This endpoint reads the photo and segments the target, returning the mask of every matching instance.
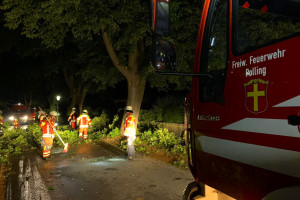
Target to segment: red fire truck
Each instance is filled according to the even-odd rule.
[[[7,112],[5,118],[5,120],[9,120],[16,123],[18,122],[20,126],[21,125],[25,125],[32,122],[35,122],[36,114],[36,109],[34,108],[28,108],[26,105],[19,103],[11,106],[11,107]]]
[[[162,38],[155,37],[152,64],[158,72],[164,74],[189,75],[193,76],[191,91],[186,100],[186,106],[189,110],[190,124],[187,134],[188,163],[195,180],[186,189],[185,198],[189,199],[198,194],[204,196],[204,189],[203,184],[208,185],[236,199],[254,200],[259,199],[300,199],[300,80],[299,76],[300,70],[300,0],[204,0],[202,14],[200,22],[192,74],[186,73],[172,72],[176,62],[175,50],[172,45]],[[156,34],[167,35],[168,31],[168,10],[169,0],[152,0],[152,29]],[[165,62],[162,69],[161,60]]]

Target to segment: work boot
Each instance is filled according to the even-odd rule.
[[[128,160],[133,160],[133,156],[128,156]]]
[[[46,161],[50,159],[50,157],[43,157],[43,161],[44,160]]]

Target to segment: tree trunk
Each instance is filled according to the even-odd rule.
[[[79,113],[82,113],[84,100],[89,89],[90,85],[91,84],[83,84],[83,86],[82,86],[80,91],[78,91],[78,95],[79,93],[77,100],[78,105],[79,109]]]
[[[144,93],[146,80],[142,78],[138,75],[135,75],[135,78],[128,80],[127,81],[128,89],[127,104],[128,106],[132,106],[134,114],[135,117],[138,122],[139,114],[143,97]]]
[[[136,119],[136,122],[138,122],[139,114],[143,98],[145,87],[146,80],[139,75],[135,74],[131,79],[127,80],[128,93],[127,100],[127,106],[132,106],[133,110],[133,113]],[[124,124],[126,111],[125,110],[123,117],[120,130],[120,134],[123,135],[124,129]]]
[[[78,114],[82,113],[82,111],[84,100],[89,89],[91,84],[89,83],[83,83],[83,82],[79,80],[75,80],[74,76],[75,75],[66,68],[63,68],[63,72],[70,94],[71,98],[71,102],[70,106],[69,111],[74,107],[77,109],[79,109],[78,112]]]
[[[144,93],[146,81],[145,78],[140,75],[139,68],[142,64],[144,56],[144,52],[145,42],[143,39],[139,40],[135,45],[130,48],[128,56],[128,66],[122,65],[119,59],[111,42],[108,34],[105,29],[106,28],[103,24],[101,27],[102,37],[106,47],[108,53],[115,67],[123,74],[127,81],[128,91],[127,101],[126,106],[132,106],[135,118],[138,123],[138,119],[142,101]],[[120,134],[123,135],[124,127],[125,114],[124,113],[120,129]]]
[[[70,96],[71,96],[71,103],[69,108],[68,109],[69,112],[74,106],[77,110],[79,108],[76,108],[76,101],[77,103],[76,98],[76,94],[74,90],[73,94],[72,92]]]

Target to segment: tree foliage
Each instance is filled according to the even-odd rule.
[[[149,29],[149,5],[146,1],[136,0],[130,1],[118,0],[110,1],[80,0],[64,1],[60,0],[42,1],[35,0],[25,1],[4,0],[1,8],[5,10],[6,24],[9,28],[14,29],[19,28],[23,34],[30,38],[39,38],[43,44],[50,48],[58,48],[66,45],[66,38],[73,36],[76,41],[83,41],[83,43],[90,41],[95,41],[96,36],[102,35],[100,30],[101,26],[105,26],[105,31],[109,32],[114,47],[118,54],[120,62],[126,64],[128,57],[128,53],[133,50],[137,41],[147,38],[150,34]],[[171,5],[171,34],[170,38],[177,45],[179,67],[186,71],[191,71],[192,60],[194,50],[201,10],[201,3],[198,1],[174,1]],[[167,77],[173,82],[181,78]],[[168,86],[161,82],[160,86]],[[84,48],[81,43],[79,48]],[[159,86],[157,79],[155,84]],[[150,44],[150,40],[148,40],[148,45]],[[149,80],[156,80],[154,78]]]
[[[53,56],[59,60],[59,66],[64,69],[66,82],[72,95],[71,89],[80,88],[80,85],[70,87],[74,78],[83,82],[89,86],[82,89],[85,91],[90,88],[91,80],[104,88],[115,83],[120,80],[116,68],[126,78],[128,87],[127,105],[132,105],[138,120],[139,112],[144,92],[145,82],[150,81],[152,87],[158,87],[165,90],[169,89],[170,84],[182,89],[189,87],[190,78],[174,76],[160,76],[154,73],[150,68],[148,52],[151,42],[149,23],[150,6],[149,1],[139,0],[117,0],[107,1],[85,0],[73,0],[69,1],[57,0],[44,1],[34,0],[22,1],[4,0],[1,7],[5,12],[6,26],[12,29],[19,29],[24,36],[31,38],[37,38],[48,48],[58,49]],[[201,12],[201,7],[198,1],[174,1],[171,5],[171,12],[172,34],[169,39],[177,46],[179,68],[183,71],[191,71],[199,21]],[[80,89],[75,94],[81,93]],[[116,69],[112,68],[113,64]]]
[[[145,122],[157,121],[161,122],[178,123],[183,123],[184,119],[184,111],[183,107],[184,103],[184,99],[177,96],[168,96],[164,98],[158,98],[155,103],[150,110],[142,110],[141,113],[141,120]]]

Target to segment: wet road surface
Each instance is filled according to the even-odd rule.
[[[178,200],[182,199],[182,193],[186,185],[194,180],[188,169],[187,171],[158,161],[146,156],[139,155],[133,160],[127,160],[125,153],[116,148],[104,143],[98,144],[87,144],[75,146],[70,146],[68,153],[62,153],[63,148],[56,148],[52,149],[52,159],[45,161],[41,159],[37,159],[37,164],[43,180],[47,188],[52,199],[59,200],[82,200],[161,200]]]

